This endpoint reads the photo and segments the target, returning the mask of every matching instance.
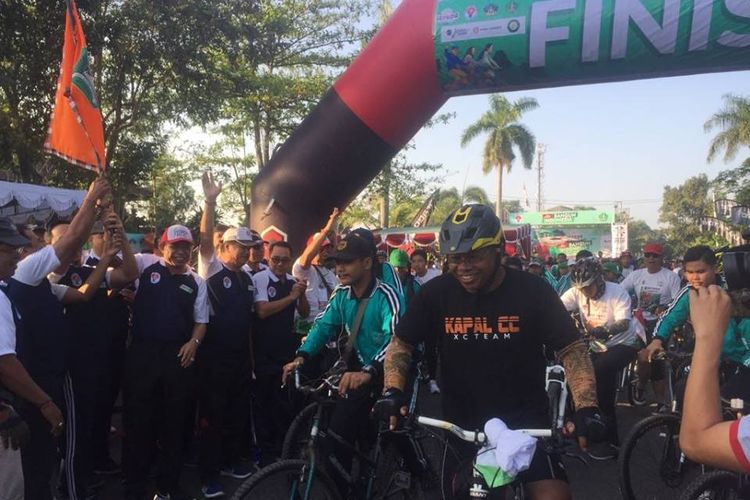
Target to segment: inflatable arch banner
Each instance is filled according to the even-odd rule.
[[[287,234],[293,245],[298,245],[324,224],[333,206],[346,207],[450,96],[699,73],[750,69],[750,0],[404,0],[381,30],[270,160],[253,184],[252,226],[260,231],[272,225]]]

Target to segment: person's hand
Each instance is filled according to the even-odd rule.
[[[389,422],[389,430],[395,430],[397,426],[399,416],[404,417],[408,415],[408,408],[405,394],[400,389],[394,388],[389,388],[383,394],[379,400],[375,404],[372,411],[375,418]]]
[[[335,224],[341,213],[336,206],[332,211],[326,224],[323,230],[324,234],[326,234],[333,230]]]
[[[342,377],[339,383],[339,394],[344,397],[348,391],[358,389],[364,385],[369,384],[372,380],[372,375],[365,372],[357,371],[359,372],[345,372]]]
[[[609,332],[606,327],[601,326],[593,328],[589,331],[590,336],[596,339],[605,340],[609,337]]]
[[[198,347],[198,345],[192,338],[186,342],[180,349],[177,356],[180,358],[180,363],[183,368],[186,368],[190,366],[195,362],[195,358]]]
[[[715,347],[720,348],[729,322],[732,310],[732,301],[728,294],[718,286],[712,285],[707,288],[703,287],[691,291],[689,296],[690,314],[696,340]]]
[[[123,237],[121,233],[117,233],[111,234],[105,231],[104,240],[105,241],[104,254],[102,257],[109,261],[113,259],[121,249],[123,244]]]
[[[282,385],[285,385],[287,380],[290,375],[304,363],[304,357],[298,356],[291,362],[283,366],[282,377]]]
[[[647,358],[650,363],[654,357],[664,351],[662,342],[659,338],[654,338],[648,345],[646,348]]]
[[[102,221],[106,232],[111,233],[118,233],[124,236],[125,232],[122,222],[120,218],[114,210],[108,210]]]
[[[578,440],[579,447],[585,451],[589,441],[596,442],[603,440],[606,434],[606,425],[598,407],[586,407],[580,409],[575,412],[574,417],[575,432]]]
[[[13,408],[7,405],[0,404],[0,445],[5,449],[17,450],[28,440],[29,434],[29,428],[22,418],[17,414]]]
[[[299,298],[302,294],[304,294],[307,288],[307,282],[304,280],[298,280],[293,286],[290,294],[295,300]]]
[[[203,191],[207,202],[215,202],[222,190],[222,183],[215,180],[213,176],[208,170],[203,173],[202,179]]]
[[[88,200],[95,203],[97,207],[103,210],[110,206],[112,201],[112,196],[111,187],[108,181],[104,177],[100,176],[90,184],[86,197]]]
[[[55,403],[50,400],[39,407],[39,409],[45,419],[51,426],[51,434],[56,437],[61,435],[64,429],[64,419],[62,413]]]

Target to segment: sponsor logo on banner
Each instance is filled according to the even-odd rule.
[[[465,10],[465,16],[467,19],[471,19],[475,17],[477,13],[477,9],[474,5],[467,7]]]
[[[437,17],[437,21],[442,23],[453,22],[459,18],[459,14],[455,11],[451,9],[446,8],[439,13]]]
[[[150,280],[151,284],[157,284],[159,283],[161,279],[161,275],[157,272],[152,272],[150,276]]]
[[[494,20],[463,24],[441,28],[441,41],[445,42],[448,41],[452,42],[525,34],[526,21],[526,17],[516,17],[512,18],[502,18]]]
[[[486,16],[494,16],[498,11],[498,6],[494,4],[489,4],[484,7],[483,11]]]

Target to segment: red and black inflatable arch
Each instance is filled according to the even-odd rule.
[[[333,207],[346,207],[451,95],[555,86],[692,73],[746,69],[750,66],[750,9],[738,0],[702,0],[690,8],[680,8],[680,0],[620,0],[604,5],[601,0],[493,0],[480,12],[464,0],[428,0],[404,0],[382,29],[275,154],[255,180],[252,191],[252,225],[268,239],[288,239],[298,252],[308,235],[322,227]],[[492,86],[455,89],[456,81],[446,84],[449,50],[487,42],[479,30],[488,28],[504,65],[509,53],[516,61]]]

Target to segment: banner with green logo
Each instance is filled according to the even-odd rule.
[[[434,39],[440,83],[447,95],[468,94],[695,73],[750,69],[750,0],[441,0],[437,3]]]
[[[586,210],[570,210],[568,211],[526,212],[515,212],[509,214],[509,222],[513,224],[529,224],[534,227],[546,226],[577,225],[606,224],[608,228],[614,221],[614,211]]]

